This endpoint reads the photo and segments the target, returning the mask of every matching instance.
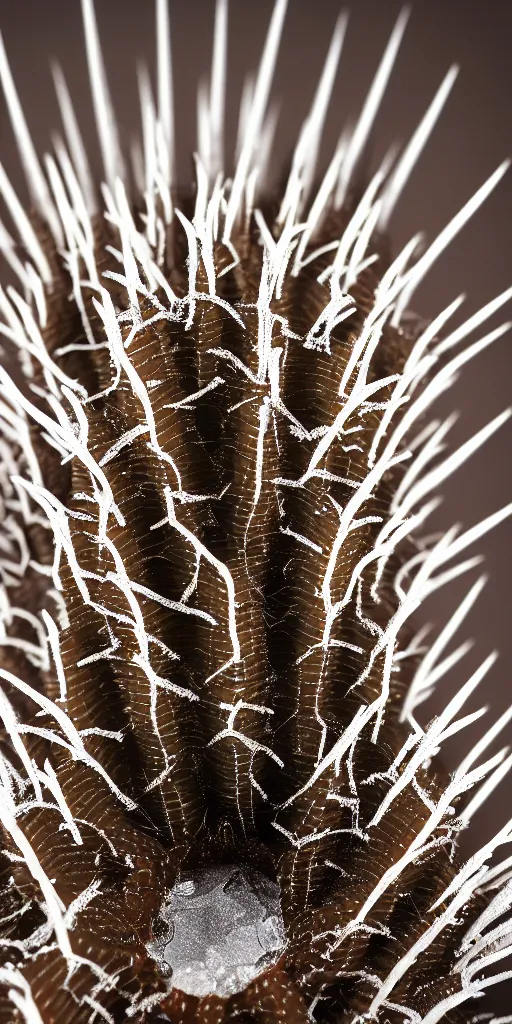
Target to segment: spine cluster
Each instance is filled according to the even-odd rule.
[[[100,190],[93,182],[65,80],[54,73],[65,133],[42,165],[36,155],[1,44],[0,74],[32,200],[30,217],[0,166],[0,193],[16,236],[0,225],[0,247],[17,281],[0,291],[0,332],[19,356],[20,371],[0,370],[1,535],[0,736],[0,1023],[156,1021],[158,1008],[172,1021],[225,1021],[426,1024],[455,1020],[490,986],[510,975],[499,963],[511,951],[512,859],[491,860],[512,838],[512,821],[463,865],[456,860],[456,839],[512,764],[508,751],[489,752],[511,712],[488,728],[448,779],[436,765],[445,740],[481,716],[462,709],[495,660],[488,656],[438,716],[425,726],[417,710],[469,646],[449,647],[483,586],[474,580],[452,618],[429,645],[410,622],[426,597],[479,564],[472,545],[512,511],[510,505],[469,529],[429,537],[427,524],[443,483],[510,415],[503,412],[453,452],[444,447],[453,420],[428,419],[429,409],[471,358],[502,336],[509,324],[486,332],[485,322],[512,297],[511,288],[455,327],[458,298],[426,326],[408,312],[418,284],[507,170],[502,164],[427,248],[415,236],[392,261],[382,234],[456,78],[452,68],[402,154],[360,187],[357,170],[405,29],[406,14],[399,18],[355,128],[343,133],[323,177],[317,171],[319,143],[347,24],[341,17],[282,192],[276,197],[264,188],[274,125],[269,99],[286,4],[276,3],[258,73],[244,92],[235,172],[224,172],[223,117],[226,71],[227,5],[217,4],[211,83],[200,92],[195,189],[180,200],[174,182],[171,64],[166,0],[157,1],[157,100],[147,73],[141,72],[142,156],[130,170],[120,150],[91,0],[82,0],[86,45],[105,177]],[[275,877],[280,885],[287,944],[279,962],[235,997],[190,997],[165,982],[147,951],[159,910],[183,867],[242,862]]]

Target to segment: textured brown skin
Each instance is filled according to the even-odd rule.
[[[118,990],[96,996],[118,1023],[126,1020],[127,995],[162,993],[161,1009],[174,1024],[306,1022],[311,999],[322,992],[314,1018],[327,1024],[347,1024],[369,1007],[376,991],[359,972],[384,977],[434,918],[429,909],[455,871],[449,843],[403,873],[367,917],[368,925],[387,925],[393,938],[357,933],[325,957],[333,929],[351,920],[380,876],[400,855],[425,822],[427,809],[409,786],[366,843],[351,832],[351,810],[325,799],[332,774],[325,774],[287,809],[275,809],[303,785],[313,771],[322,728],[314,716],[315,689],[320,675],[319,709],[327,727],[326,752],[360,706],[380,693],[382,660],[378,658],[363,686],[350,690],[364,663],[362,654],[334,647],[323,668],[320,648],[297,666],[299,655],[322,639],[323,606],[319,590],[338,520],[331,496],[342,507],[352,491],[346,485],[314,478],[304,490],[280,488],[286,526],[320,544],[325,554],[316,554],[279,530],[280,514],[273,477],[299,478],[317,442],[297,441],[278,412],[266,433],[262,491],[251,518],[259,408],[266,391],[210,348],[227,349],[255,371],[256,311],[240,310],[249,328],[244,334],[229,315],[208,301],[198,303],[192,327],[161,321],[146,328],[128,348],[132,362],[142,379],[163,381],[150,391],[160,447],[178,462],[185,491],[223,496],[197,503],[176,503],[176,516],[228,565],[236,584],[242,662],[204,683],[230,656],[225,587],[210,564],[201,560],[197,590],[189,601],[216,617],[217,628],[138,595],[147,632],[163,640],[181,659],[176,662],[152,645],[154,671],[197,694],[195,702],[159,690],[157,708],[159,731],[174,768],[161,784],[144,792],[165,766],[151,723],[148,679],[131,661],[135,642],[130,628],[111,618],[117,657],[77,668],[75,663],[110,644],[101,616],[83,602],[64,558],[60,569],[71,626],[60,638],[68,691],[65,710],[78,728],[123,729],[123,743],[91,735],[85,745],[139,809],[127,813],[99,776],[42,738],[27,736],[27,744],[40,765],[49,756],[85,843],[77,847],[52,810],[31,809],[22,816],[23,829],[66,906],[94,879],[101,879],[101,896],[86,907],[71,935],[72,949],[118,975]],[[179,869],[223,860],[256,866],[279,879],[288,941],[279,963],[230,1000],[169,993],[145,949],[161,903]],[[149,530],[166,515],[162,487],[177,485],[172,468],[158,460],[143,434],[104,467],[127,526],[121,530],[110,517],[109,535],[120,550],[130,577],[173,601],[179,600],[195,567],[190,544],[168,524]],[[336,329],[329,354],[309,350],[274,331],[273,345],[282,345],[282,396],[286,407],[309,429],[331,422],[339,408],[338,383],[387,259],[380,241],[381,260],[363,273],[353,291],[358,312]],[[19,961],[45,1024],[85,1024],[93,1010],[82,1000],[95,982],[88,967],[80,968],[65,989],[66,964],[56,949],[22,963],[21,955],[5,946],[1,960]],[[458,982],[449,970],[469,918],[466,912],[434,942],[392,993],[392,1000],[423,1014]],[[98,461],[120,435],[144,420],[143,409],[124,377],[111,393],[86,405],[91,450]],[[389,767],[406,736],[397,714],[413,666],[396,675],[377,745],[370,742],[371,724],[355,748],[354,773],[357,782]],[[292,330],[304,336],[328,301],[328,290],[315,280],[330,257],[324,256],[287,281],[273,311],[287,316]],[[0,925],[3,938],[23,938],[45,919],[35,900],[39,889],[27,870],[2,856],[1,919],[33,900],[23,916]],[[236,308],[257,300],[262,250],[255,225],[235,240],[241,263],[218,280],[218,293]],[[45,340],[50,351],[84,338],[78,311],[69,299],[70,283],[48,239],[44,242],[56,276]],[[47,487],[74,511],[90,513],[94,506],[72,495],[92,492],[88,475],[77,462],[66,465],[33,429]],[[259,751],[253,759],[248,748],[232,737],[207,746],[227,721],[217,706],[240,699],[273,708],[273,717],[240,711],[235,725],[246,735],[272,748],[286,764],[283,769]],[[54,358],[93,395],[112,383],[113,369],[103,350]],[[401,371],[412,339],[387,326],[370,368],[370,379]],[[75,518],[70,525],[81,566],[103,575],[115,566],[106,549],[99,556],[94,524]],[[351,534],[338,559],[332,586],[335,598],[381,525],[370,524]],[[378,607],[371,598],[372,569],[363,576],[362,608],[384,625],[397,605],[390,583],[399,563],[391,560]],[[344,452],[338,439],[321,465],[331,473],[363,480],[366,473],[365,451]],[[56,677],[42,677],[17,650],[5,646],[0,663],[55,698],[59,695]],[[168,243],[168,276],[176,292],[187,293],[184,240],[179,227]],[[367,647],[370,640],[350,604],[335,627],[334,638]],[[16,603],[54,611],[38,576],[29,570]],[[397,478],[393,471],[366,503],[362,515],[386,515]],[[359,788],[362,827],[380,802],[390,783],[378,781]],[[52,563],[52,535],[37,527],[27,538],[36,559]],[[128,611],[121,591],[90,581],[90,592],[120,614]],[[294,849],[271,821],[300,837],[328,827],[343,831]],[[189,408],[167,408],[207,384],[217,374],[226,382]],[[118,269],[103,248],[116,240],[97,227],[98,260],[104,269]],[[367,417],[358,444],[369,447],[382,412]],[[0,1001],[0,1024],[20,1020],[4,989]],[[344,221],[329,218],[315,246],[339,236]],[[220,244],[214,250],[217,275],[232,261],[231,254]],[[443,780],[433,768],[420,780],[434,796]],[[87,310],[98,342],[103,340],[102,326],[90,302]],[[379,1022],[403,1024],[402,1013],[381,1009]],[[346,767],[342,767],[335,792],[350,797]],[[110,280],[113,303],[123,308],[126,293]],[[270,798],[267,804],[250,783],[249,768]],[[37,710],[27,698],[20,711],[27,721]],[[461,1009],[445,1017],[447,1024],[468,1019]],[[156,1007],[130,1020],[156,1021]],[[102,828],[117,850],[115,857],[95,828]],[[197,286],[207,292],[206,275],[200,264]],[[326,858],[342,866],[344,875],[323,865]],[[32,723],[53,726],[43,715]],[[147,302],[144,319],[155,313]]]

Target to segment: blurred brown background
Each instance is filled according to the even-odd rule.
[[[450,65],[458,62],[462,69],[446,108],[393,216],[390,229],[395,252],[419,229],[431,240],[501,161],[512,154],[512,4],[503,0],[415,0],[401,50],[378,119],[372,142],[372,163],[375,167],[392,142],[406,142]],[[79,0],[0,0],[0,25],[22,101],[38,150],[48,148],[50,133],[60,123],[48,67],[50,57],[58,57],[70,85],[93,166],[99,168],[83,44]],[[464,318],[512,283],[512,170],[431,271],[415,298],[416,312],[431,317],[463,291],[469,295],[463,309]],[[501,656],[471,707],[489,702],[496,717],[511,701],[512,648],[510,614],[512,570],[512,522],[508,521],[478,544],[491,579],[459,637],[474,636],[475,648],[449,680],[439,683],[440,693],[423,708],[427,719],[490,650],[499,649]],[[291,0],[275,79],[274,94],[281,99],[281,113],[273,156],[276,171],[288,156],[316,84],[340,5],[338,0]],[[345,119],[356,117],[401,6],[396,0],[348,0],[350,19],[324,138],[323,159],[329,158]],[[154,7],[150,0],[97,0],[96,6],[113,98],[125,143],[138,131],[138,103],[135,78],[135,57],[154,62]],[[209,69],[215,0],[171,0],[179,179],[190,179],[195,138],[195,93],[198,77]],[[444,489],[445,501],[436,516],[435,528],[461,522],[467,527],[512,499],[512,476],[509,459],[512,431],[510,423],[467,463]],[[440,404],[440,412],[458,408],[462,414],[453,432],[453,443],[460,442],[511,403],[512,334],[507,335],[474,361]],[[233,143],[242,79],[258,60],[272,6],[271,0],[231,0],[227,118]],[[512,813],[511,782],[506,779],[475,820],[478,843],[488,838]],[[22,197],[26,195],[5,108],[0,101],[0,158]],[[439,592],[424,616],[442,624],[475,576]],[[511,984],[490,991],[481,1011],[512,1012]],[[451,765],[472,737],[461,734],[445,753]],[[512,318],[512,303],[500,319]]]

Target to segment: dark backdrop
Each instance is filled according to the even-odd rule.
[[[505,157],[512,155],[511,61],[512,4],[503,0],[416,0],[374,134],[372,162],[375,166],[392,142],[407,140],[451,63],[460,63],[461,73],[439,123],[389,225],[395,251],[421,228],[431,239]],[[37,148],[44,150],[59,119],[48,68],[49,56],[60,59],[76,103],[93,166],[99,168],[88,87],[78,0],[0,0],[0,26]],[[512,283],[512,170],[430,273],[414,299],[417,312],[431,317],[462,291],[468,293],[464,317]],[[491,705],[495,716],[511,703],[510,605],[512,566],[512,524],[510,520],[480,542],[490,580],[460,637],[474,636],[476,649],[448,682],[442,681],[439,696],[424,707],[427,718],[491,649],[502,652],[478,699]],[[283,101],[272,163],[276,169],[288,155],[311,98],[339,9],[338,0],[291,0],[273,91]],[[394,0],[349,0],[350,21],[324,138],[323,158],[330,155],[344,120],[357,114],[401,5]],[[154,46],[153,4],[147,0],[97,0],[97,10],[112,92],[125,143],[138,129],[138,106],[134,69],[135,55],[152,62]],[[171,0],[179,178],[189,179],[195,134],[195,90],[198,76],[209,67],[214,0]],[[509,422],[444,488],[445,499],[434,526],[445,527],[460,521],[467,527],[512,499],[512,476],[509,463],[512,428]],[[457,408],[462,414],[452,436],[456,444],[510,404],[512,335],[507,335],[475,360],[443,400],[441,411]],[[270,0],[231,0],[229,49],[228,114],[232,140],[242,80],[247,70],[257,62],[272,6]],[[487,839],[512,814],[511,785],[506,779],[475,820],[478,841]],[[21,195],[25,194],[5,108],[0,101],[0,157]],[[442,590],[423,615],[442,623],[470,583]],[[486,1006],[502,1012],[512,1011],[512,988],[503,986],[489,992]],[[470,736],[461,735],[445,754],[453,765]]]

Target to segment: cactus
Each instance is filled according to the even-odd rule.
[[[464,864],[457,855],[457,837],[512,764],[510,755],[488,751],[511,713],[490,726],[449,776],[438,763],[445,740],[480,716],[462,709],[494,661],[488,656],[438,716],[425,725],[416,710],[468,648],[449,645],[482,587],[479,579],[429,646],[413,620],[423,599],[476,565],[474,542],[512,511],[509,505],[470,529],[429,537],[427,524],[444,480],[503,424],[505,411],[449,455],[442,450],[453,419],[429,421],[428,410],[468,360],[501,336],[507,325],[485,333],[485,321],[511,297],[512,288],[454,328],[459,299],[426,324],[409,312],[415,291],[432,264],[500,180],[503,164],[426,249],[415,237],[394,259],[389,255],[386,224],[449,93],[455,74],[451,69],[404,151],[363,182],[359,166],[407,20],[399,17],[358,122],[343,134],[326,169],[318,171],[318,144],[347,24],[341,16],[282,190],[264,187],[272,139],[271,83],[285,14],[285,0],[277,0],[258,72],[244,93],[234,173],[226,177],[223,138],[227,4],[217,3],[211,83],[200,91],[196,184],[187,193],[174,180],[171,67],[166,0],[157,0],[158,84],[156,101],[148,74],[140,73],[143,160],[130,169],[120,148],[91,0],[83,0],[85,37],[104,176],[101,188],[92,178],[65,80],[54,73],[65,133],[42,165],[34,149],[2,46],[0,74],[31,196],[28,214],[0,167],[0,192],[18,240],[1,228],[0,245],[17,283],[0,291],[0,312],[6,352],[18,352],[19,371],[0,370],[1,475],[0,798],[0,1023],[93,1024],[136,1021],[361,1024],[433,1024],[474,1019],[487,988],[511,974],[502,964],[512,940],[510,860],[491,860],[512,837],[511,822]]]

